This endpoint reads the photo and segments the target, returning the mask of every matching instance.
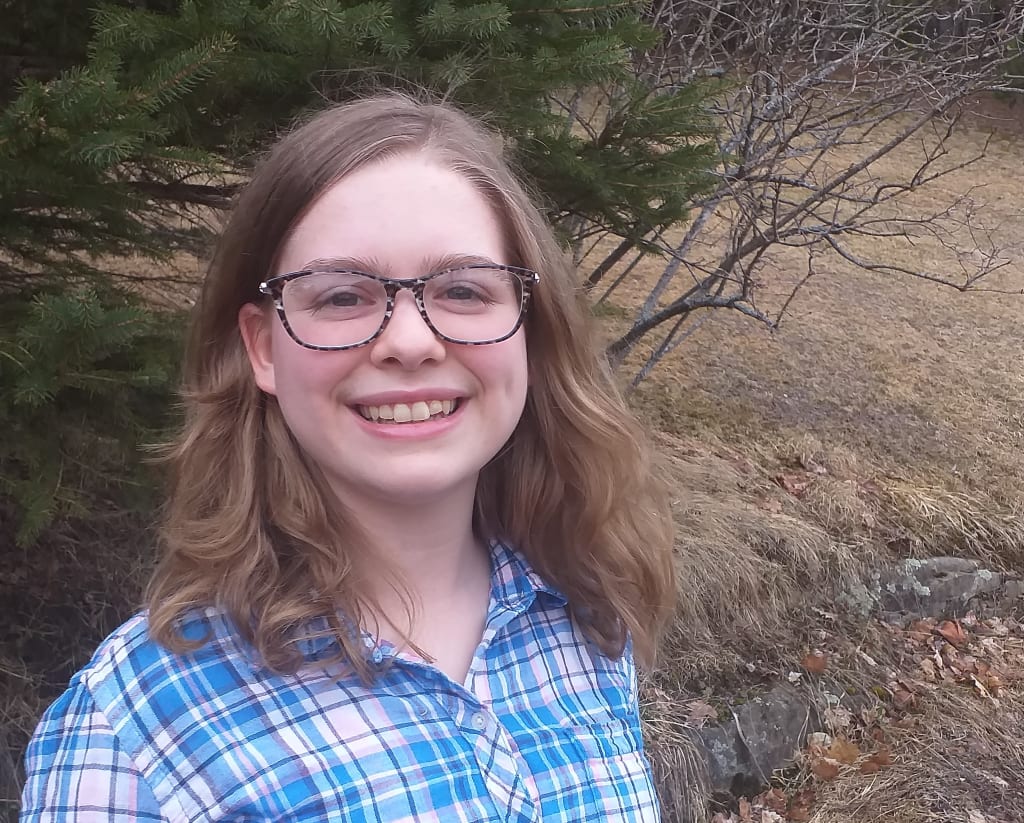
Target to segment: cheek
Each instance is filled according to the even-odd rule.
[[[477,361],[474,370],[486,380],[492,383],[516,412],[520,412],[524,404],[529,381],[528,364],[525,340],[521,334],[500,344],[478,347],[471,353]]]
[[[279,400],[289,404],[315,402],[327,398],[354,368],[358,355],[354,352],[320,352],[299,346],[282,329],[279,334],[275,333],[273,342],[274,352],[275,376]]]

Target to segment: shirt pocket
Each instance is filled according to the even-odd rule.
[[[658,807],[649,764],[643,751],[640,733],[629,719],[614,717],[603,722],[565,727],[565,732],[572,740],[581,758],[582,766],[586,776],[593,813],[601,819],[612,819],[626,821],[655,821],[659,820]]]

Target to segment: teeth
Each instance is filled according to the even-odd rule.
[[[418,422],[424,421],[434,416],[446,416],[452,413],[458,406],[458,400],[445,399],[447,400],[435,400],[417,401],[411,404],[398,403],[391,405],[369,406],[359,406],[358,410],[364,418],[374,421],[391,421],[395,423]]]

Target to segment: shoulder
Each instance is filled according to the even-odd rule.
[[[191,613],[181,623],[181,633],[186,640],[205,641],[194,653],[178,654],[164,647],[151,637],[147,613],[138,613],[112,633],[98,648],[90,661],[72,680],[68,692],[82,691],[87,692],[97,710],[104,715],[112,730],[131,755],[141,749],[156,728],[174,725],[175,720],[193,710],[196,705],[215,694],[229,692],[251,678],[254,664],[225,616],[212,609]]]
[[[210,608],[191,612],[178,624],[181,635],[185,640],[201,644],[194,652],[179,654],[166,648],[152,637],[147,612],[140,612],[124,623],[100,644],[90,661],[78,674],[91,691],[102,691],[105,685],[114,680],[122,691],[133,692],[154,686],[162,676],[173,676],[189,670],[228,663],[237,666],[252,665],[245,646],[232,627],[229,619],[217,610]]]
[[[125,715],[124,706],[137,697],[137,686],[127,687],[141,678],[134,672],[153,668],[153,660],[170,656],[149,639],[145,615],[138,615],[121,626],[101,644],[90,662],[73,676],[65,692],[44,712],[26,751],[25,768],[26,778],[21,814],[21,820],[162,820],[163,815],[143,766],[125,737],[116,728],[112,718]],[[124,697],[118,695],[118,689],[124,689]]]
[[[95,819],[162,819],[160,810],[178,809],[173,791],[175,764],[185,763],[201,749],[207,756],[217,745],[216,730],[208,717],[219,710],[225,723],[236,718],[236,706],[246,704],[253,684],[261,682],[261,674],[227,619],[213,609],[188,615],[180,626],[185,639],[205,642],[192,654],[176,654],[152,639],[146,613],[134,615],[102,642],[87,665],[73,676],[65,692],[51,705],[42,718],[26,753],[25,819],[74,819],[86,809],[100,810]]]

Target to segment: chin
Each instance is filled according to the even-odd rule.
[[[365,497],[383,499],[397,506],[406,505],[442,504],[446,498],[456,499],[468,490],[475,492],[477,476],[446,476],[435,467],[431,470],[425,467],[421,469],[403,470],[401,477],[390,477],[366,478],[358,484]],[[351,483],[342,483],[342,488],[353,489]]]

